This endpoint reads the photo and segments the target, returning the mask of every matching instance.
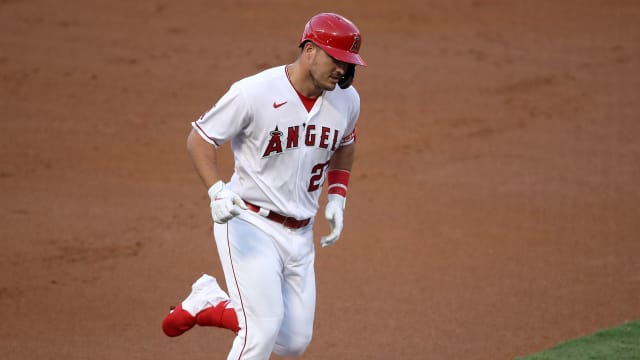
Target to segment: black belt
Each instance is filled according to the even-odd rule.
[[[309,224],[311,219],[309,218],[302,220],[298,220],[292,217],[288,217],[269,210],[263,209],[249,202],[245,201],[245,203],[250,210],[257,213],[262,216],[268,219],[278,223],[284,226],[289,228],[296,229],[301,228]]]

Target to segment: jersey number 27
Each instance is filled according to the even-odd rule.
[[[328,161],[324,163],[317,164],[313,167],[311,171],[311,175],[308,188],[308,192],[312,192],[318,190],[322,185],[321,181],[324,173],[330,162]]]

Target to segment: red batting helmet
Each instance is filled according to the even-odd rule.
[[[359,29],[349,20],[340,15],[329,13],[322,13],[314,16],[309,20],[305,27],[300,44],[301,45],[306,41],[311,41],[326,52],[332,57],[340,61],[363,66],[367,66],[363,59],[358,54],[362,42],[362,38]]]

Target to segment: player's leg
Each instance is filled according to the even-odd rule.
[[[316,285],[315,281],[313,236],[311,228],[288,232],[289,237],[283,246],[289,246],[288,250],[291,256],[289,261],[285,263],[283,289],[283,298],[285,306],[285,315],[273,351],[280,356],[299,356],[305,351],[311,340],[312,336],[316,302]],[[295,244],[292,248],[289,244]]]
[[[238,332],[227,359],[268,359],[272,351],[284,314],[282,294],[282,271],[283,264],[270,236],[255,225],[249,223],[239,217],[223,225],[214,225],[214,232],[219,255],[224,272],[229,295],[236,312],[240,330]]]

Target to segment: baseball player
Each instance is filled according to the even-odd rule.
[[[223,291],[212,276],[205,274],[194,283],[190,295],[168,314],[161,325],[167,336],[178,336],[196,325],[227,328],[237,333],[227,359],[268,359],[272,352],[282,356],[299,356],[306,350],[312,336],[316,297],[314,265],[313,221],[319,206],[319,198],[324,182],[328,181],[328,199],[324,214],[331,227],[331,232],[319,240],[323,248],[332,244],[340,237],[351,168],[354,160],[356,124],[360,111],[360,97],[352,85],[356,65],[367,66],[359,54],[362,38],[359,30],[351,21],[337,14],[322,13],[312,17],[306,25],[299,44],[300,55],[293,63],[269,69],[234,83],[212,108],[192,124],[187,146],[196,170],[208,190],[216,244],[225,278],[228,294]],[[217,166],[216,149],[229,140],[236,164],[229,182],[223,182]]]

